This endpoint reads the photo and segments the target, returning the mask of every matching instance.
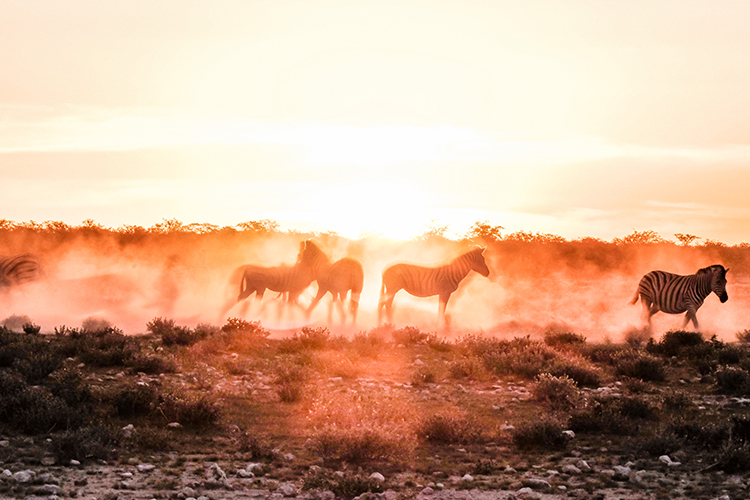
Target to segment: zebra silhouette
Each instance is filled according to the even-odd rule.
[[[264,305],[262,301],[266,289],[279,292],[284,299],[282,305],[301,307],[298,302],[299,297],[309,286],[322,269],[326,268],[330,262],[328,258],[312,240],[307,240],[300,243],[300,249],[296,263],[292,266],[284,265],[269,267],[254,265],[244,265],[235,269],[230,280],[230,286],[239,287],[239,293],[236,300],[229,301],[222,311],[222,318],[235,305],[255,294],[256,300],[261,306],[258,314],[262,313]],[[245,315],[249,305],[246,301],[241,308],[241,315]]]
[[[728,295],[726,291],[726,274],[729,270],[720,265],[713,265],[699,270],[696,274],[684,276],[657,270],[643,276],[631,304],[635,304],[640,299],[643,306],[643,313],[649,328],[651,327],[651,316],[660,311],[670,314],[679,314],[686,312],[683,328],[692,320],[696,332],[699,328],[696,313],[708,295],[713,292],[717,295],[722,304],[728,300]]]
[[[388,323],[392,323],[392,305],[395,294],[402,289],[412,295],[419,297],[439,296],[439,302],[438,319],[441,324],[445,324],[445,313],[448,301],[452,293],[456,291],[461,281],[473,270],[485,277],[489,277],[490,271],[484,259],[484,248],[478,247],[457,257],[445,265],[436,267],[426,267],[409,264],[396,264],[385,268],[382,275],[382,283],[378,308],[378,323],[382,324],[382,313],[385,309]]]
[[[356,324],[359,301],[363,287],[364,279],[364,272],[362,264],[356,259],[345,257],[333,263],[317,277],[318,291],[307,310],[308,317],[319,302],[329,291],[333,297],[328,310],[328,323],[332,323],[332,310],[338,305],[341,317],[341,323],[345,324],[347,315],[344,305],[347,295],[351,291],[349,306],[349,314],[352,320],[352,324]]]
[[[0,258],[0,287],[9,287],[37,280],[41,278],[42,274],[42,269],[39,259],[33,254],[27,253],[4,258]]]

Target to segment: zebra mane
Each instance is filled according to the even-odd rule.
[[[727,271],[722,265],[712,265],[701,269],[696,273],[697,275],[712,274],[718,272],[722,275],[725,275]]]

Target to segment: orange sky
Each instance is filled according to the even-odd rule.
[[[521,230],[609,239],[638,230],[655,230],[668,239],[678,231],[735,244],[750,239],[750,65],[750,2],[670,1],[332,1],[65,1],[0,0],[0,220],[60,220],[76,225],[88,217],[113,228],[126,224],[152,225],[166,218],[226,225],[269,217],[287,228],[333,230],[352,238],[369,231],[399,237],[413,237],[435,221],[460,235],[477,219],[504,226],[507,232]]]

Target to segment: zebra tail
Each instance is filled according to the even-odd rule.
[[[640,295],[638,290],[637,290],[634,297],[633,298],[630,302],[631,305],[633,305],[637,303],[639,299]]]

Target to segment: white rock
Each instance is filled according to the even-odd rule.
[[[561,433],[569,438],[567,439],[574,439],[575,437],[575,432],[571,430],[566,430]]]
[[[167,423],[167,427],[175,429],[178,429],[184,427],[178,422],[172,422],[168,424]]]
[[[81,464],[80,461],[73,459],[70,460],[70,465],[73,466],[79,466]]]
[[[574,475],[578,475],[582,472],[579,468],[574,465],[570,464],[566,465],[562,467],[562,472],[566,474]]]
[[[20,483],[24,483],[28,482],[32,480],[36,474],[33,470],[23,470],[13,474],[13,478]]]
[[[462,478],[462,480],[466,482],[470,482],[474,481],[474,477],[469,474],[465,474]]]
[[[280,483],[276,491],[280,493],[285,497],[292,497],[297,495],[297,490],[294,484],[290,482]]]
[[[10,444],[11,443],[7,440],[0,440],[0,447],[8,447]]]
[[[135,429],[133,424],[128,424],[128,425],[122,428],[122,437],[126,439],[131,437],[133,432]]]
[[[284,460],[291,462],[295,460],[296,459],[295,455],[291,453],[288,453],[283,456]]]
[[[137,466],[137,470],[142,473],[147,473],[152,471],[155,470],[156,466],[152,464],[140,464],[138,465]]]
[[[262,475],[263,473],[263,465],[260,463],[248,463],[245,468],[245,470],[252,473],[256,475]]]
[[[434,491],[433,488],[429,487],[425,487],[420,493],[420,495],[424,496],[428,496],[433,495]]]
[[[377,472],[373,472],[369,477],[369,478],[382,483],[383,482],[385,481],[385,478],[381,473]]]

